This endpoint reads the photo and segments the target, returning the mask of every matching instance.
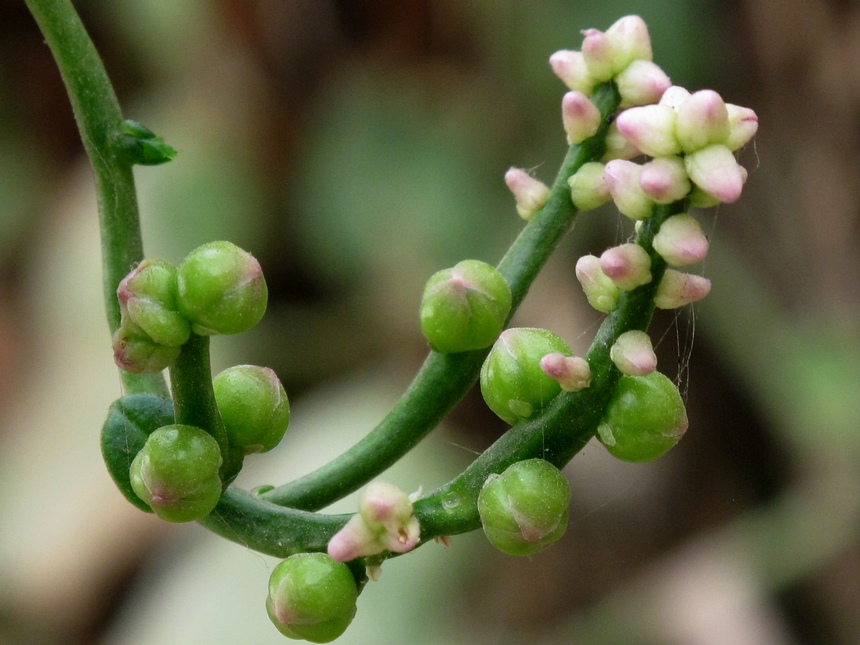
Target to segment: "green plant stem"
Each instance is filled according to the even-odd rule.
[[[102,248],[103,290],[109,328],[112,334],[120,325],[120,312],[116,294],[117,285],[133,266],[143,258],[143,252],[135,187],[131,164],[118,147],[122,115],[115,93],[99,56],[77,13],[69,0],[26,0],[26,4],[34,17],[55,59],[69,96],[85,150],[93,168],[98,201]],[[125,393],[149,393],[166,396],[168,390],[161,374],[136,374],[120,371]]]
[[[306,510],[319,510],[357,489],[398,461],[438,425],[475,383],[481,366],[490,348],[461,354],[447,355],[431,352],[412,384],[388,415],[365,437],[341,456],[310,474],[263,494],[263,498],[275,504]],[[605,151],[605,139],[609,116],[618,109],[619,97],[613,85],[607,84],[598,88],[592,99],[601,111],[605,123],[596,135],[579,145],[571,146],[553,185],[546,204],[523,229],[498,266],[511,288],[513,303],[511,317],[525,297],[531,284],[571,225],[577,212],[571,202],[568,178],[586,162],[600,159]]]

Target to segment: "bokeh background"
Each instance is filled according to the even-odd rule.
[[[82,0],[76,4],[106,62],[127,116],[147,124],[181,152],[168,166],[137,169],[147,254],[174,261],[205,240],[230,239],[255,253],[265,268],[271,295],[268,316],[253,333],[213,342],[215,366],[254,362],[275,368],[291,396],[294,424],[276,453],[249,460],[243,484],[282,483],[321,464],[367,432],[402,391],[426,353],[416,314],[423,283],[432,272],[469,256],[495,263],[521,226],[501,177],[511,164],[532,169],[549,183],[565,150],[558,105],[564,90],[545,62],[553,50],[579,47],[581,28],[605,28],[623,14],[639,12],[650,26],[656,60],[678,85],[719,90],[726,100],[756,109],[761,133],[740,158],[751,174],[741,202],[699,214],[713,247],[701,271],[715,283],[710,298],[685,313],[657,316],[654,327],[662,369],[678,379],[687,395],[691,429],[676,450],[652,465],[621,464],[591,444],[565,469],[574,490],[565,539],[538,556],[521,560],[495,552],[479,533],[455,538],[449,551],[433,545],[386,564],[380,581],[367,587],[344,643],[658,645],[819,645],[860,643],[860,229],[860,5],[851,0],[640,0]],[[0,1],[0,645],[282,644],[264,612],[265,584],[274,561],[191,526],[169,526],[129,506],[113,488],[99,457],[98,434],[107,407],[120,393],[100,297],[98,234],[91,176],[56,68],[22,1]],[[577,257],[625,239],[629,227],[611,207],[584,214],[536,283],[514,324],[549,327],[582,352],[600,321],[583,299],[572,270]],[[432,489],[451,478],[505,429],[471,392],[448,421],[384,478],[406,489]]]

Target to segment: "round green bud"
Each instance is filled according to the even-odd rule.
[[[562,390],[558,380],[546,375],[540,368],[540,361],[547,354],[558,353],[571,357],[572,351],[561,338],[548,330],[533,328],[511,328],[502,333],[494,345],[482,367],[480,375],[480,385],[483,398],[492,411],[509,424],[513,425],[520,421],[534,417]]]
[[[266,310],[268,292],[260,264],[253,256],[230,242],[218,241],[202,245],[189,253],[178,268],[178,307],[180,312],[192,322],[192,331],[200,335],[233,334],[248,330],[259,322]]]
[[[159,428],[149,435],[143,447],[132,462],[130,470],[130,479],[133,490],[161,518],[171,522],[185,522],[197,520],[209,514],[219,501],[222,489],[219,471],[222,461],[218,445],[214,438],[199,428],[187,425],[175,424]]]
[[[115,363],[122,369],[134,373],[155,373],[164,370],[177,358],[181,350],[180,346],[172,347],[159,344],[148,335],[145,331],[126,316],[112,338],[112,342]]]
[[[543,459],[529,459],[512,465],[499,475],[489,475],[478,496],[478,510],[484,531],[488,539],[496,548],[510,555],[533,555],[561,537],[567,528],[570,493],[569,484],[558,468]]]
[[[597,431],[597,437],[610,454],[625,461],[638,462],[650,461],[661,456],[678,443],[688,427],[688,423],[685,406],[677,387],[669,378],[655,370],[646,376],[622,376],[607,405]]]
[[[230,367],[217,375],[213,381],[214,394],[230,443],[241,448],[247,454],[269,451],[279,443],[285,434],[290,418],[290,408],[286,392],[274,371],[268,368],[248,365]]]
[[[176,266],[159,260],[144,260],[119,283],[117,294],[122,313],[128,317],[158,344],[173,347],[182,346],[188,339],[191,332],[191,323],[178,311],[177,300],[178,283]]]
[[[269,617],[281,633],[290,638],[306,640],[315,643],[328,643],[343,634],[355,615],[358,592],[354,577],[347,566],[322,553],[302,553],[291,556],[277,565],[272,572],[269,582],[266,606]]]
[[[512,298],[509,286],[502,275],[495,267],[477,260],[464,260],[452,268],[440,271],[431,276],[424,290],[419,314],[422,331],[433,349],[442,353],[455,353],[485,348],[492,344],[501,332],[511,308]]]

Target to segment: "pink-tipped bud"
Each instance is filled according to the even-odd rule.
[[[688,214],[679,214],[670,217],[664,221],[653,240],[653,247],[666,261],[670,266],[679,267],[697,263],[706,257],[709,247],[709,242],[697,220]]]
[[[597,310],[607,314],[617,309],[620,292],[618,288],[609,277],[604,274],[601,268],[599,259],[592,255],[587,255],[580,258],[577,262],[575,272],[590,305]]]
[[[710,195],[697,186],[694,185],[690,193],[689,200],[689,206],[692,208],[708,208],[716,206],[720,204],[720,200]]]
[[[583,358],[579,357],[567,356],[561,353],[555,352],[542,357],[539,364],[541,371],[548,376],[558,381],[563,390],[571,392],[579,391],[588,387],[591,379],[591,371],[588,362]]]
[[[606,250],[599,259],[601,271],[621,290],[629,291],[652,281],[652,276],[650,271],[651,265],[651,260],[644,248],[634,243],[626,243]]]
[[[691,94],[687,89],[681,86],[671,86],[665,91],[660,100],[659,104],[670,107],[677,111],[684,102],[690,98]]]
[[[599,82],[604,82],[609,80],[620,70],[616,69],[616,59],[618,55],[615,44],[606,34],[596,29],[587,29],[582,32],[585,37],[582,46],[582,51],[589,74]]]
[[[606,31],[606,35],[614,42],[616,51],[615,63],[619,72],[633,62],[638,60],[651,61],[653,57],[651,42],[646,23],[639,15],[628,15],[619,19]]]
[[[616,120],[617,126],[622,135],[644,154],[654,157],[663,157],[675,155],[681,153],[681,147],[675,134],[676,111],[667,105],[657,104],[630,108],[620,113]]]
[[[731,150],[735,151],[747,144],[756,134],[758,127],[758,118],[756,114],[752,109],[730,104],[726,104],[729,122],[729,135],[724,144]]]
[[[604,177],[604,165],[599,162],[588,162],[582,166],[567,180],[571,190],[571,200],[578,210],[583,211],[594,209],[612,199]]]
[[[644,331],[632,330],[621,334],[610,349],[610,358],[622,374],[633,376],[646,376],[655,370],[657,365],[657,358],[652,345],[650,337]]]
[[[712,90],[701,90],[693,94],[678,107],[676,123],[676,136],[684,151],[688,153],[704,148],[711,144],[723,144],[729,137],[729,121],[727,108],[725,103],[718,93]]]
[[[608,129],[605,141],[606,146],[606,150],[601,160],[605,163],[612,160],[617,159],[629,160],[642,154],[640,150],[624,137],[618,129],[617,125],[614,121]]]
[[[684,198],[690,191],[692,187],[685,168],[684,161],[678,156],[656,158],[643,165],[640,175],[640,186],[647,196],[658,204],[669,204]]]
[[[714,144],[685,156],[685,166],[690,179],[705,192],[724,203],[733,203],[739,199],[747,176],[746,170],[738,164],[729,148],[721,144]]]
[[[569,145],[578,144],[597,133],[601,123],[601,117],[599,109],[593,104],[585,94],[575,91],[570,91],[564,95],[562,102],[562,111],[563,123]]]
[[[521,169],[512,167],[505,173],[505,182],[515,197],[517,212],[522,219],[529,221],[539,209],[543,207],[550,193],[550,188]]]
[[[365,555],[371,555],[381,552],[377,533],[371,530],[360,515],[353,515],[344,527],[331,538],[327,546],[327,553],[334,560],[338,562],[347,562]]]
[[[581,51],[561,50],[551,55],[549,61],[552,70],[570,90],[580,92],[586,95],[591,95],[597,82],[590,74]]]
[[[635,60],[616,76],[615,80],[621,99],[621,107],[640,106],[657,103],[665,92],[671,85],[670,79],[660,67],[648,60]]]
[[[667,269],[656,292],[654,301],[657,308],[664,309],[672,309],[681,307],[700,300],[707,296],[711,289],[711,281],[701,276],[681,272],[671,269]]]
[[[620,212],[631,219],[638,220],[650,217],[653,211],[654,203],[645,193],[640,184],[641,166],[631,161],[617,159],[606,163],[604,170],[604,176],[609,191],[616,206]]]

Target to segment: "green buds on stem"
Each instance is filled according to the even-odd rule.
[[[158,344],[176,348],[187,342],[191,332],[191,326],[187,319],[178,311],[177,300],[178,285],[176,267],[164,261],[147,259],[142,262],[120,282],[117,291],[121,312],[135,323]]]
[[[511,307],[512,298],[509,286],[498,270],[486,263],[476,260],[464,260],[451,268],[437,272],[429,280],[425,288],[420,309],[420,322],[422,331],[433,349],[441,353],[456,353],[485,348],[492,344],[502,331]]]
[[[287,429],[290,418],[290,408],[286,392],[274,371],[268,368],[248,365],[230,367],[217,375],[213,381],[214,394],[230,443],[240,448],[247,454],[269,451],[281,441]]]
[[[335,561],[323,553],[301,553],[289,557],[274,568],[269,581],[266,606],[269,617],[280,632],[289,638],[317,643],[329,643],[343,634],[355,615],[358,592],[354,577],[347,565]]]
[[[625,461],[638,462],[651,461],[661,456],[678,443],[688,427],[688,422],[684,403],[676,386],[669,378],[656,370],[645,376],[622,376],[608,403],[597,431],[597,437],[610,454]]]
[[[171,347],[157,343],[139,326],[132,321],[128,317],[124,317],[120,326],[112,337],[112,343],[115,363],[123,370],[134,373],[157,373],[167,368],[179,355],[182,347]]]
[[[174,424],[159,428],[149,435],[143,447],[132,462],[130,470],[130,478],[133,491],[162,519],[172,522],[185,522],[197,520],[209,514],[219,501],[222,487],[218,473],[222,460],[217,441],[201,429],[188,425]]]
[[[570,489],[567,480],[555,466],[542,459],[529,459],[512,465],[499,475],[489,475],[478,497],[478,510],[484,531],[488,539],[496,548],[510,555],[533,555],[564,535],[567,526]]]

